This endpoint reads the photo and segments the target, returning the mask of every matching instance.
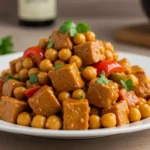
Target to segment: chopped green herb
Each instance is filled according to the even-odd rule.
[[[16,77],[15,77],[11,74],[7,76],[6,81],[10,80],[8,79],[13,79],[19,81],[20,79]]]
[[[38,78],[35,74],[31,74],[29,78],[29,82],[32,84],[34,84],[38,82]]]
[[[80,100],[83,99],[83,95],[82,95],[76,100]]]
[[[49,42],[47,46],[47,49],[49,49],[53,47],[54,43],[53,42]]]
[[[120,81],[123,87],[128,91],[134,90],[134,87],[131,79],[130,79],[126,81],[120,80]]]
[[[112,80],[107,79],[105,75],[105,72],[103,70],[102,73],[101,72],[100,77],[95,81],[98,83],[102,84],[106,84]]]
[[[77,29],[78,33],[84,33],[89,31],[90,29],[89,25],[84,23],[80,23],[77,25]]]
[[[0,55],[11,53],[13,53],[13,47],[12,36],[6,36],[8,37],[1,38],[0,41]]]
[[[70,33],[70,37],[71,35],[72,37],[76,35],[77,33],[78,35],[77,29],[75,28],[71,28],[69,32]]]
[[[51,40],[52,35],[50,35],[48,39],[49,40]]]
[[[62,65],[60,63],[56,65],[54,69],[55,70],[56,70],[60,69]]]

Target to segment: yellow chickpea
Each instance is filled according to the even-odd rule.
[[[74,55],[70,58],[69,63],[71,63],[75,62],[78,68],[80,68],[82,65],[82,59],[79,57],[75,55]]]
[[[65,61],[69,60],[72,55],[72,53],[70,49],[64,48],[65,49],[61,49],[58,54],[58,57],[61,59],[59,60]]]
[[[113,55],[111,51],[110,50],[106,50],[105,53],[105,55],[106,59],[113,60]]]
[[[137,77],[135,75],[131,74],[130,73],[127,77],[127,78],[132,80],[133,86],[139,85],[138,84],[139,82]]]
[[[19,78],[19,75],[17,74],[15,74],[14,77]]]
[[[86,42],[86,38],[84,34],[80,33],[79,33],[73,37],[73,42],[77,45],[82,44]]]
[[[39,84],[44,85],[49,83],[49,78],[47,73],[45,72],[41,72],[37,75]]]
[[[96,78],[97,74],[97,70],[93,67],[91,66],[89,66],[85,68],[82,72],[82,76],[87,80],[91,80],[95,78]]]
[[[150,117],[150,106],[147,104],[141,104],[139,107],[139,109],[141,113],[142,119],[144,119]]]
[[[110,50],[112,53],[114,50],[114,49],[113,45],[109,42],[103,42],[104,46],[106,50]]]
[[[140,97],[139,98],[139,102],[145,103],[146,105],[147,102],[144,98]]]
[[[48,59],[53,62],[57,59],[58,54],[57,50],[50,48],[51,49],[47,49],[45,53],[45,58]]]
[[[131,108],[129,111],[129,118],[130,122],[135,122],[140,121],[141,117],[141,113],[140,113],[139,109],[135,108]]]
[[[22,68],[23,70],[23,66],[22,61],[18,61],[15,65],[15,69],[18,74]]]
[[[45,127],[48,129],[58,130],[61,129],[62,125],[62,121],[60,117],[54,115],[52,116],[51,116],[47,119]]]
[[[99,115],[100,113],[100,108],[93,106],[91,106],[90,109],[90,115]]]
[[[32,73],[33,74],[37,75],[39,73],[39,69],[37,68],[31,68],[28,72],[29,77]]]
[[[91,41],[95,40],[96,36],[94,32],[90,31],[89,31],[84,34],[86,38],[86,41]]]
[[[114,52],[113,55],[114,60],[117,61],[118,61],[119,56],[117,52]]]
[[[116,115],[113,113],[106,113],[108,114],[104,114],[101,119],[101,122],[102,126],[106,128],[115,127],[117,123],[116,119]]]
[[[92,129],[97,129],[101,127],[100,118],[98,115],[92,115],[91,117],[90,115],[89,122],[89,128]]]
[[[147,103],[150,107],[150,100],[148,100]]]
[[[31,124],[32,127],[39,128],[44,128],[45,126],[46,121],[46,117],[45,117],[41,115],[37,115],[33,117]]]
[[[35,66],[34,65],[34,64],[31,58],[25,58],[23,61],[23,67],[27,69],[29,69]]]
[[[72,94],[72,98],[75,99],[79,100],[84,99],[85,99],[86,95],[84,91],[85,90],[79,89],[75,90],[74,90]]]
[[[150,85],[150,77],[147,77],[147,80]]]
[[[60,93],[59,92],[58,98],[61,103],[63,100],[71,98],[71,94],[69,92],[65,91]]]
[[[19,74],[19,78],[21,81],[25,81],[28,80],[29,76],[28,75],[28,70],[27,69],[23,69],[21,70],[20,70]]]
[[[64,66],[65,64],[65,62],[61,60],[57,60],[54,62],[54,66],[59,65],[57,64],[61,64],[61,66]]]
[[[26,88],[24,87],[19,87],[15,88],[14,92],[14,96],[18,99],[24,99],[26,97],[25,94]]]
[[[17,120],[17,124],[24,126],[30,126],[31,122],[31,117],[29,113],[27,112],[22,112],[22,113],[18,115]]]
[[[46,48],[48,43],[48,39],[46,38],[41,38],[38,44],[38,45],[41,49],[45,49]]]
[[[50,60],[46,59],[45,59],[43,60],[42,60],[39,66],[40,70],[44,72],[49,72],[47,71],[53,70],[53,65]]]

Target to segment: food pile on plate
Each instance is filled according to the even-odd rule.
[[[42,38],[37,45],[26,49],[24,52],[22,57],[11,61],[9,69],[5,70],[1,73],[0,82],[0,119],[15,124],[37,128],[41,128],[59,130],[59,129],[68,130],[81,130],[105,128],[120,126],[141,120],[150,117],[150,80],[146,75],[144,70],[138,66],[131,66],[130,62],[125,58],[118,61],[118,54],[114,49],[113,45],[109,42],[104,42],[97,39],[95,33],[91,31],[89,25],[84,23],[80,23],[76,25],[73,21],[69,20],[61,25],[59,29],[53,31],[48,38]]]

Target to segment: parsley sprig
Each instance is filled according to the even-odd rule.
[[[53,47],[54,43],[52,42],[48,42],[47,48],[45,49],[49,49]]]
[[[13,79],[19,81],[20,81],[20,79],[16,77],[11,74],[9,74],[6,79],[7,82],[9,79]]]
[[[54,69],[55,71],[60,69],[62,66],[60,63],[56,65]]]
[[[84,23],[80,23],[76,25],[72,20],[68,20],[64,22],[60,27],[59,31],[62,33],[67,33],[67,32],[71,35],[69,36],[74,36],[79,33],[84,33],[89,31],[90,29],[89,25]]]
[[[29,80],[30,84],[34,84],[38,82],[38,78],[37,75],[33,74],[31,74],[29,78]]]
[[[131,79],[130,79],[126,81],[120,80],[120,82],[124,88],[128,91],[130,91],[134,90],[134,87]]]
[[[100,76],[96,81],[97,83],[104,84],[108,84],[106,83],[111,82],[111,80],[107,79],[105,75],[105,72],[103,70],[102,73],[101,72]]]

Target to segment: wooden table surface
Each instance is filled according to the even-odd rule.
[[[60,140],[48,139],[26,136],[22,135],[18,135],[2,132],[0,132],[0,150],[27,150],[32,149],[41,150],[43,149],[56,150],[102,150],[150,150],[150,130],[145,130],[147,131],[142,131],[134,133],[128,134],[118,135],[107,137],[95,139],[85,140]],[[111,19],[93,18],[81,19],[75,18],[74,21],[83,21],[89,23],[92,29],[97,35],[100,40],[111,41],[115,45],[115,49],[119,51],[123,51],[141,54],[142,55],[146,55],[150,56],[150,52],[149,49],[128,45],[123,45],[114,41],[112,37],[114,30],[118,27],[131,24],[142,23],[146,23],[146,20],[142,19],[124,19],[126,18],[120,19]],[[10,23],[4,22],[0,22],[0,37],[11,34],[14,38],[15,46],[16,51],[22,51],[26,48],[37,43],[40,37],[47,37],[50,33],[53,28],[57,28],[62,21],[68,18],[60,18],[53,27],[39,28],[25,28],[17,26],[14,22]]]

